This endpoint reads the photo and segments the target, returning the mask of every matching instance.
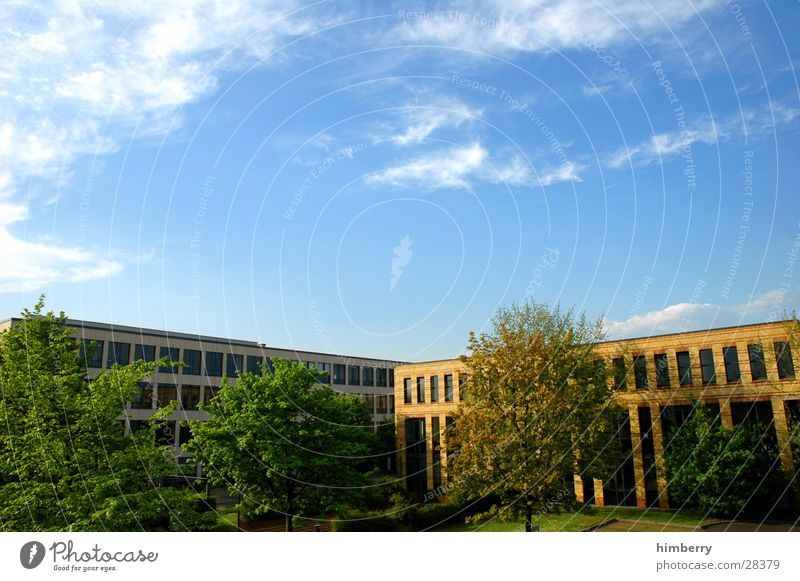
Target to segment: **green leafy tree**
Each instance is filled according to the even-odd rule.
[[[261,376],[242,372],[234,384],[224,378],[217,396],[201,408],[211,416],[210,421],[190,423],[194,438],[186,445],[214,484],[226,486],[233,492],[242,495],[241,508],[256,516],[274,511],[285,515],[287,532],[293,530],[293,517],[314,517],[326,511],[343,511],[347,505],[359,504],[364,496],[361,487],[368,483],[365,475],[359,470],[376,446],[370,412],[359,397],[343,395],[326,388],[313,388],[322,373],[287,360],[276,359],[273,372]]]
[[[20,322],[0,336],[0,529],[8,531],[34,531],[188,530],[210,528],[217,520],[204,497],[189,490],[158,488],[161,479],[174,473],[176,467],[167,449],[154,444],[155,426],[149,426],[130,437],[124,435],[123,415],[125,403],[138,389],[137,383],[152,374],[154,364],[137,363],[107,370],[90,382],[87,378],[78,343],[67,326],[64,314],[45,313],[43,297],[32,311],[24,310]]]
[[[709,411],[705,405],[696,405],[685,423],[668,434],[669,445],[665,451],[664,458],[671,504],[700,509],[719,516],[734,517],[740,514],[765,516],[787,491],[787,479],[781,471],[776,449],[760,424],[751,428],[743,425],[730,430],[723,427],[717,416]]]
[[[613,434],[616,428],[618,409],[594,355],[594,344],[603,337],[602,321],[589,322],[585,315],[533,303],[525,303],[499,309],[494,318],[491,333],[470,336],[468,357],[462,358],[468,377],[468,397],[456,414],[447,435],[449,448],[448,469],[450,483],[457,497],[468,499],[488,496],[494,500],[488,511],[474,515],[474,521],[494,515],[503,520],[524,517],[529,531],[534,515],[553,509],[553,499],[573,498],[573,473],[581,473],[586,477],[604,477],[619,464],[619,449]]]

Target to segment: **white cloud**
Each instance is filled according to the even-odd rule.
[[[567,181],[575,181],[579,182],[583,181],[578,173],[587,167],[587,166],[568,161],[554,169],[553,169],[538,176],[538,181],[541,186],[548,186],[555,183]]]
[[[709,125],[705,128],[655,134],[648,139],[635,146],[619,149],[611,155],[608,161],[608,165],[613,168],[618,168],[629,163],[640,165],[648,165],[656,161],[663,162],[678,156],[684,152],[691,153],[692,144],[698,143],[713,144],[725,136],[720,133],[720,128]]]
[[[671,29],[687,23],[697,18],[697,14],[723,5],[725,0],[663,0],[655,4],[633,0],[621,0],[598,2],[587,2],[583,0],[518,0],[514,2],[499,0],[477,0],[459,5],[458,11],[443,11],[439,17],[409,18],[398,26],[394,33],[401,38],[419,42],[433,42],[487,52],[546,51],[553,49],[584,48],[590,40],[599,45],[608,45],[622,41],[635,42],[658,35],[669,33]]]
[[[610,338],[644,337],[656,334],[706,329],[716,327],[768,321],[782,318],[785,311],[790,312],[800,304],[800,292],[777,289],[754,296],[746,303],[732,306],[707,303],[680,303],[668,306],[663,309],[642,314],[635,314],[623,321],[609,321],[608,330]]]
[[[444,188],[470,188],[469,178],[478,170],[488,157],[488,152],[480,143],[476,142],[466,147],[441,150],[429,155],[416,157],[401,165],[389,168],[369,176],[366,182],[374,184],[388,184],[398,187],[417,185],[428,187],[433,189]]]
[[[435,131],[441,128],[458,127],[463,123],[478,118],[482,118],[483,110],[473,109],[456,99],[438,101],[426,106],[408,106],[403,121],[405,130],[400,133],[394,133],[378,138],[378,141],[391,141],[398,145],[403,146],[421,143]]]
[[[51,186],[69,174],[72,164],[82,156],[108,154],[135,130],[138,135],[161,135],[180,126],[181,108],[210,93],[216,86],[218,76],[228,70],[246,67],[267,57],[287,39],[315,30],[320,24],[309,17],[291,13],[298,7],[293,0],[251,1],[180,0],[165,2],[150,0],[99,0],[86,4],[56,0],[38,3],[7,2],[0,4],[0,18],[4,29],[0,39],[0,80],[0,169],[0,200],[9,200],[2,210],[10,213],[0,219],[0,292],[36,288],[57,281],[81,281],[110,276],[122,268],[119,262],[104,259],[87,249],[66,249],[52,242],[20,240],[7,226],[28,218],[36,207],[54,200]],[[43,180],[37,188],[27,188],[25,205],[15,201],[17,188],[31,179]]]

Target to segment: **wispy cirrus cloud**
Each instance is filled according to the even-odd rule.
[[[421,143],[437,130],[447,128],[458,128],[463,124],[482,117],[483,109],[473,109],[457,99],[440,99],[425,106],[411,105],[405,108],[402,118],[402,125],[405,129],[398,132],[393,128],[388,130],[387,134],[376,138],[377,141],[389,141],[401,146],[407,146]]]
[[[38,199],[36,191],[59,191],[77,158],[109,154],[131,135],[161,135],[181,126],[181,108],[214,91],[220,73],[264,60],[287,39],[315,29],[321,22],[298,11],[296,2],[280,0],[265,2],[238,0],[222,3],[210,0],[161,3],[147,0],[101,0],[87,4],[54,1],[33,4],[16,2],[0,3],[0,21],[4,22],[0,40],[0,81],[0,198],[5,216],[0,221],[2,260],[0,264],[0,292],[36,288],[55,281],[79,281],[106,277],[120,271],[123,265],[90,249],[70,249],[30,233],[25,240],[12,232],[11,225],[25,221],[58,196],[50,194]],[[33,180],[39,180],[39,188],[27,189],[24,201],[17,192]]]

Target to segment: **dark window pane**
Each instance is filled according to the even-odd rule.
[[[159,359],[166,357],[168,357],[169,361],[175,362],[179,362],[179,349],[174,347],[169,347],[161,346],[159,350]],[[159,366],[159,372],[177,372],[178,368],[169,366]],[[190,367],[186,367],[183,372],[186,374],[191,374]],[[199,360],[198,358],[197,371],[195,374],[199,374]],[[190,351],[191,350],[186,350],[185,357]],[[188,360],[184,361],[188,364]],[[199,352],[196,352],[199,356]]]
[[[459,374],[458,378],[459,388],[459,400],[463,402],[466,398],[467,390],[467,376],[464,374]]]
[[[439,402],[439,376],[430,376],[431,392],[431,402]]]
[[[614,375],[615,388],[619,391],[627,390],[627,370],[624,358],[619,357],[612,360],[612,364]]]
[[[425,382],[424,377],[417,377],[417,403],[425,403]]]
[[[376,401],[376,414],[386,414],[388,409],[388,397],[385,395],[378,395]]]
[[[274,363],[272,359],[272,358],[267,357],[265,358],[266,366],[267,370],[270,375],[274,375],[275,370]]]
[[[678,368],[679,382],[681,386],[693,386],[693,381],[691,365],[691,359],[688,351],[684,351],[676,353],[677,364]]]
[[[794,367],[792,359],[791,349],[788,342],[775,342],[774,346],[778,371],[778,375],[780,379],[787,379],[795,377]]]
[[[593,362],[594,368],[594,376],[593,380],[597,386],[604,388],[607,386],[606,363],[604,359],[598,359]]]
[[[389,386],[394,388],[395,384],[395,378],[394,369],[393,368],[389,369],[388,368],[389,382]]]
[[[636,389],[649,389],[649,382],[647,374],[646,358],[643,354],[638,356],[634,357],[633,363],[635,383]]]
[[[160,424],[156,431],[156,443],[159,445],[175,446],[177,440],[175,432],[175,422],[169,421]]]
[[[134,397],[131,403],[131,409],[149,409],[152,407],[153,389],[152,385],[148,382],[139,382],[138,385],[139,389],[137,393]]]
[[[101,368],[103,359],[103,350],[104,342],[84,338],[80,347],[80,356],[86,367],[97,368]]]
[[[205,372],[206,376],[221,377],[222,375],[223,354],[220,352],[205,352]]]
[[[172,401],[178,401],[177,390],[177,386],[173,384],[158,384],[157,401],[156,403],[157,407],[165,407]]]
[[[748,347],[748,353],[750,364],[752,381],[767,380],[767,373],[764,356],[763,349],[760,344],[750,344]]]
[[[412,386],[410,378],[406,378],[402,381],[404,381],[404,404],[412,404]]]
[[[390,394],[388,397],[388,409],[387,413],[392,414],[394,414],[395,410],[395,398],[394,394]]]
[[[243,369],[243,355],[239,354],[228,353],[226,356],[226,375],[230,377],[238,377],[239,372]]]
[[[453,401],[454,396],[453,375],[444,375],[445,391],[445,401]]]
[[[386,368],[377,368],[376,375],[376,385],[379,387],[387,387],[387,372]]]
[[[182,446],[190,440],[192,439],[193,435],[190,428],[188,424],[182,422],[179,426],[179,433],[178,444]]]
[[[355,386],[360,385],[360,366],[349,366],[348,385],[351,385]]]
[[[147,362],[151,362],[155,361],[155,346],[149,345],[136,344],[135,349],[134,360],[137,361],[141,360]]]
[[[346,366],[343,364],[333,364],[333,384],[338,385],[345,385],[345,380]]]
[[[185,385],[181,387],[181,401],[182,409],[187,410],[196,410],[200,399],[200,385]]]
[[[670,387],[670,383],[668,363],[668,358],[666,354],[654,354],[654,360],[656,372],[657,388],[666,388]]]
[[[130,362],[130,343],[114,342],[113,341],[109,343],[107,366],[110,367],[115,364],[124,365],[128,365]]]
[[[215,386],[206,385],[204,388],[203,399],[203,403],[207,406],[213,398],[217,396],[218,391],[219,387]]]
[[[712,384],[716,383],[716,379],[714,361],[712,349],[701,349],[699,352],[701,368],[701,373],[702,381],[704,385]]]
[[[723,348],[723,355],[726,374],[726,379],[729,383],[741,381],[741,376],[738,355],[738,349],[734,346]]]
[[[257,375],[261,375],[262,371],[260,366],[263,360],[261,356],[257,356],[247,355],[247,372]]]
[[[331,364],[326,362],[319,362],[316,366],[318,370],[323,372],[323,374],[318,381],[324,384],[330,384],[330,380]]]
[[[374,386],[374,368],[370,367],[364,367],[363,370],[363,378],[362,378],[364,386]]]

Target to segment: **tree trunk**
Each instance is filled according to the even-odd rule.
[[[532,524],[532,518],[533,514],[532,507],[528,502],[526,506],[525,532],[532,532],[533,529]]]
[[[286,488],[287,500],[285,520],[285,532],[293,532],[293,514],[294,510],[293,501],[293,485],[290,479],[286,477]]]

